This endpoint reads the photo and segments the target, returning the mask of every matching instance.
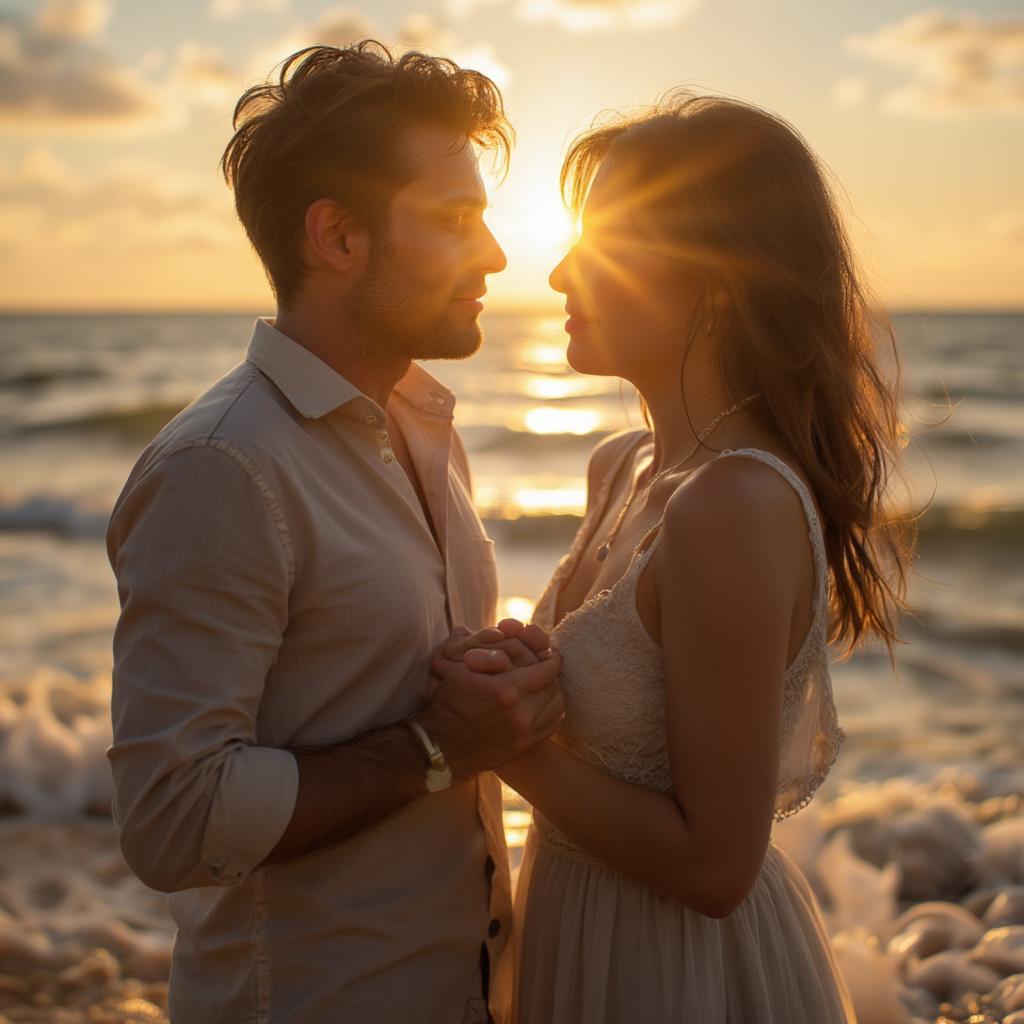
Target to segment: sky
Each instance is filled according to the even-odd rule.
[[[508,270],[489,279],[490,308],[557,304],[546,278],[573,236],[558,193],[558,170],[569,141],[603,112],[638,110],[675,85],[751,101],[784,117],[802,133],[829,170],[867,282],[889,309],[1024,308],[1024,9],[1019,0],[941,6],[895,0],[397,0],[346,6],[308,0],[0,0],[0,310],[233,310],[272,313],[273,299],[216,166],[230,134],[234,100],[291,52],[313,42],[340,45],[369,35],[393,46],[443,54],[490,75],[500,85],[518,140],[507,179],[492,190],[488,222],[509,256]]]

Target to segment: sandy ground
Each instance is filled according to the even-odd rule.
[[[148,889],[131,874],[120,854],[113,826],[103,821],[44,823],[9,817],[0,826],[0,1022],[62,1024],[153,1024],[166,1021],[167,983],[173,927],[166,910],[166,897]]]

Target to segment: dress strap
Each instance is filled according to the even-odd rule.
[[[714,458],[733,456],[746,457],[769,465],[782,475],[798,494],[804,511],[808,526],[808,534],[815,562],[816,582],[814,601],[816,615],[827,602],[828,567],[822,527],[818,513],[808,488],[792,468],[784,461],[774,454],[759,448],[749,448],[725,449]]]
[[[730,456],[741,456],[760,461],[772,467],[786,479],[798,494],[808,523],[808,533],[814,559],[816,581],[813,608],[816,618],[827,603],[827,587],[828,581],[827,560],[822,529],[816,508],[807,487],[791,467],[775,455],[762,449],[754,448],[725,449],[698,469],[720,458]],[[634,549],[633,563],[644,563],[661,538],[664,514],[644,535]]]

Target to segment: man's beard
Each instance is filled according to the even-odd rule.
[[[415,359],[464,359],[475,353],[482,343],[482,332],[476,320],[458,323],[451,316],[451,306],[447,303],[439,310],[429,308],[423,297],[431,294],[431,287],[410,268],[397,262],[389,245],[374,238],[369,264],[352,297],[347,311],[348,317],[363,348],[363,356],[370,364]]]

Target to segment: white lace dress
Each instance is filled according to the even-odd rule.
[[[798,866],[778,847],[771,843],[760,876],[744,902],[724,919],[706,917],[600,864],[537,814],[529,834],[519,878],[515,916],[514,1022],[529,1024],[855,1024],[849,993],[838,971],[816,899]],[[562,656],[566,712],[560,738],[577,755],[614,776],[663,791],[671,788],[664,715],[663,674],[660,650],[642,626],[635,605],[636,581],[662,533],[644,550],[637,549],[624,575],[609,589],[597,593],[555,625],[552,621],[557,593],[601,517],[606,492],[592,504],[568,555],[563,559],[535,609],[534,621],[551,631]],[[755,458],[777,469],[799,493],[807,517],[816,566],[814,617],[801,649],[786,671],[782,732],[782,756],[775,816],[778,821],[805,805],[827,774],[844,736],[835,719],[826,646],[828,580],[823,539],[816,511],[804,484],[784,462],[761,449],[736,449],[716,456]]]

